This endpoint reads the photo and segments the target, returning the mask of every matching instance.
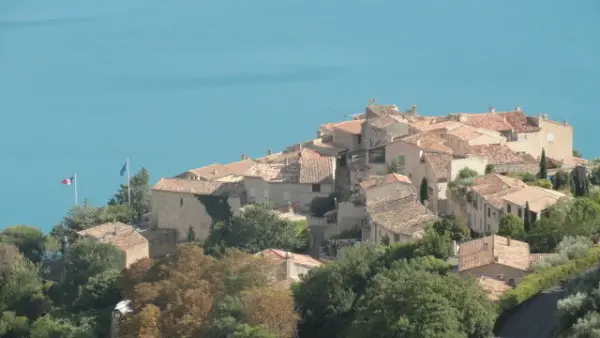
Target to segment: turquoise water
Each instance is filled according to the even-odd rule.
[[[22,223],[50,229],[73,203],[73,187],[59,185],[60,180],[78,172],[80,200],[87,197],[92,204],[103,204],[123,180],[118,173],[126,157],[130,157],[133,171],[145,165],[155,179],[215,161],[236,161],[243,152],[253,157],[315,135],[317,124],[344,119],[346,115],[362,111],[370,98],[404,107],[417,103],[422,114],[444,114],[451,111],[484,111],[491,105],[504,110],[519,104],[530,113],[547,112],[552,119],[566,119],[576,127],[576,147],[587,156],[599,156],[597,135],[600,82],[600,4],[597,0],[561,1],[456,1],[226,0],[219,1],[185,0],[0,0],[0,173],[3,180],[0,198],[0,227]]]

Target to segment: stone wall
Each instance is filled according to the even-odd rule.
[[[515,172],[537,174],[539,170],[539,162],[532,162],[526,163],[520,162],[522,163],[513,163],[493,164],[493,173],[502,173]]]

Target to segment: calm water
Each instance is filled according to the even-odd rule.
[[[451,111],[484,111],[491,105],[504,110],[519,104],[530,113],[546,112],[554,119],[567,119],[577,129],[576,146],[587,156],[600,156],[598,133],[600,94],[600,4],[597,0],[561,1],[451,1],[233,0],[212,1],[194,0],[0,0],[0,174],[3,180],[0,198],[0,227],[21,223],[39,226],[47,230],[73,205],[73,187],[59,185],[60,180],[78,172],[80,200],[87,198],[94,204],[103,204],[123,180],[118,173],[126,157],[131,157],[132,169],[147,166],[154,179],[215,161],[237,160],[243,152],[254,157],[315,135],[316,126],[361,111],[371,97],[406,108],[417,103],[422,114],[444,114]]]

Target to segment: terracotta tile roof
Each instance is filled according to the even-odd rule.
[[[497,209],[501,209],[503,206],[502,196],[518,190],[527,187],[525,183],[517,179],[497,174],[489,174],[475,179],[471,187],[469,187],[469,191],[473,191],[481,196]]]
[[[529,202],[529,209],[534,212],[539,212],[554,204],[566,196],[562,193],[557,191],[534,186],[526,186],[526,187],[505,195],[501,198],[504,200],[517,205],[525,206],[526,202]]]
[[[246,170],[247,170],[257,162],[249,158],[248,160],[244,160],[230,163],[225,165],[219,163],[215,163],[199,168],[188,170],[187,172],[177,176],[179,178],[189,178],[188,174],[190,173],[200,179],[209,180],[213,180],[221,178],[226,176],[233,175],[242,176]]]
[[[511,125],[514,131],[518,133],[533,132],[538,131],[541,129],[533,123],[527,115],[520,111],[512,111],[508,112],[500,112],[499,114],[503,116],[507,122]]]
[[[382,129],[398,123],[398,121],[388,115],[382,115],[376,118],[370,118],[366,120],[366,123],[374,128]]]
[[[384,115],[399,114],[399,110],[397,106],[395,105],[386,105],[370,104],[372,105],[368,105],[366,109],[372,113],[378,115]]]
[[[496,164],[523,163],[532,163],[537,161],[534,157],[528,154],[523,155],[519,155],[504,144],[490,144],[488,145],[476,145],[470,146],[468,152],[470,156],[479,157],[483,157],[488,159],[488,163],[493,165]]]
[[[395,173],[384,175],[372,175],[363,180],[360,184],[361,188],[365,190],[376,187],[384,186],[390,184],[402,182],[403,183],[407,183],[412,185],[412,183],[407,176]]]
[[[427,208],[419,202],[415,200],[414,195],[403,199],[396,200],[380,206],[375,209],[371,208],[367,208],[371,218],[371,221],[396,234],[402,234],[411,236],[415,236],[425,229],[426,223],[434,221],[437,217]]]
[[[446,145],[446,141],[432,132],[424,132],[406,137],[400,140],[403,142],[414,145],[421,149],[430,151],[447,153],[451,154],[453,152],[451,148]]]
[[[362,124],[366,121],[362,119],[359,120],[355,120],[347,121],[335,124],[332,128],[335,129],[343,131],[347,133],[358,135],[361,134],[362,130]]]
[[[309,267],[317,267],[323,265],[323,263],[307,255],[298,254],[284,251],[279,249],[267,249],[263,251],[256,254],[266,257],[273,261],[274,264],[279,264],[285,262],[287,254],[289,255],[293,263]]]
[[[459,245],[459,272],[465,271],[480,267],[494,263],[525,271],[530,268],[530,255],[529,244],[519,241],[496,235],[489,236],[465,242]]]
[[[306,184],[329,183],[333,182],[334,161],[334,157],[322,156],[313,150],[304,148],[300,153],[294,151],[293,156],[286,156],[288,163],[284,163],[272,161],[265,163],[257,163],[244,173],[244,177],[259,177],[267,181],[278,182],[285,182]]]
[[[485,134],[476,128],[468,125],[462,125],[457,128],[448,131],[447,133],[460,139],[466,141],[470,141],[484,135]]]
[[[164,191],[180,193],[206,195],[224,195],[235,194],[238,186],[237,183],[195,180],[172,178],[161,178],[154,186],[151,190],[158,191]]]
[[[304,184],[330,183],[333,182],[334,158],[330,157],[321,156],[308,150],[303,150],[301,154],[302,154],[300,166],[299,183]]]
[[[496,279],[485,276],[480,276],[478,280],[479,286],[487,293],[488,299],[494,302],[498,301],[502,296],[503,294],[512,289],[512,287],[507,283],[501,280]]]
[[[77,233],[81,236],[88,236],[100,241],[110,243],[122,250],[127,250],[130,248],[140,244],[148,243],[147,239],[137,232],[132,226],[118,222],[108,223],[83,230]]]
[[[447,130],[452,130],[464,125],[456,121],[450,120],[444,120],[440,121],[437,119],[424,119],[426,120],[417,121],[409,124],[422,132],[442,129]]]
[[[449,180],[450,176],[451,165],[452,159],[452,155],[446,153],[428,152],[424,152],[423,156],[426,162],[430,163],[433,170],[436,175],[438,182],[444,182]]]
[[[484,129],[496,131],[505,131],[512,130],[518,133],[538,131],[540,128],[535,125],[523,112],[517,111],[512,111],[510,112],[495,112],[471,114],[467,113],[459,113],[454,115],[459,117],[459,121],[471,126]]]

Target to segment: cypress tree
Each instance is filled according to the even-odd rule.
[[[531,224],[530,213],[531,215],[529,204],[527,200],[525,207],[524,216],[524,228],[525,232],[529,232],[530,230]]]
[[[428,183],[426,178],[423,178],[423,179],[420,186],[420,202],[423,203],[424,203],[424,201],[428,199]]]
[[[548,165],[545,152],[545,149],[542,149],[542,151],[540,161],[540,170],[538,175],[540,179],[546,179],[548,175]]]
[[[187,239],[188,242],[194,242],[196,238],[195,237],[195,232],[191,225],[190,225],[188,230]]]

